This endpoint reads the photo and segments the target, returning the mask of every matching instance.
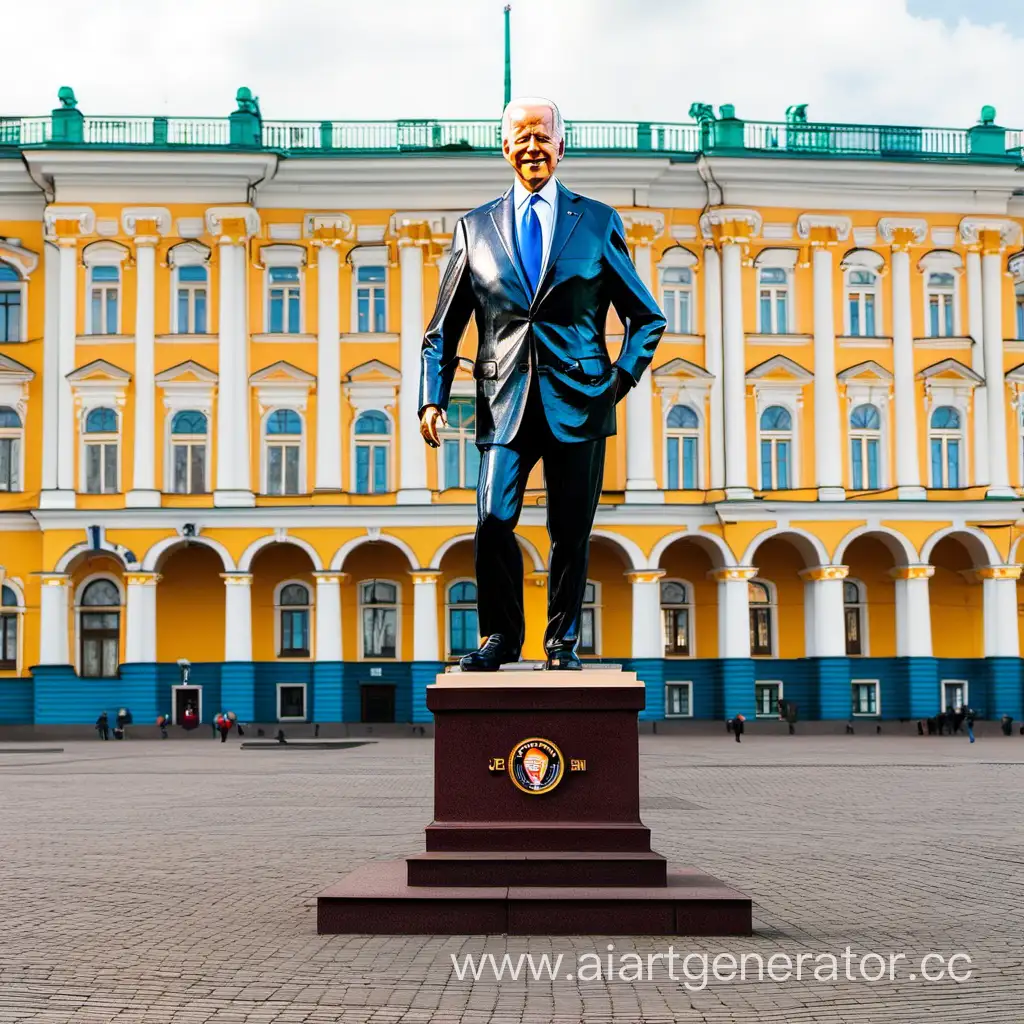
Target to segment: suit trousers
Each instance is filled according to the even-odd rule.
[[[514,533],[521,512],[528,475],[539,460],[543,460],[551,552],[548,586],[548,623],[544,638],[545,651],[576,649],[580,636],[582,604],[586,586],[590,535],[602,486],[606,438],[575,442],[560,442],[550,431],[535,381],[521,425],[511,444],[483,446],[477,494],[478,525],[474,544],[480,633],[484,637],[501,633],[513,647],[521,647],[525,638],[522,554]]]

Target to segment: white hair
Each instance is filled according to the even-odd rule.
[[[546,107],[551,111],[553,128],[556,141],[564,139],[564,123],[560,112],[556,104],[547,98],[534,96],[517,97],[505,105],[502,116],[501,129],[502,142],[507,138],[511,129],[511,111],[529,107]]]

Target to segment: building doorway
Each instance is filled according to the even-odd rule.
[[[185,715],[187,708],[192,707],[196,714],[196,725],[203,721],[202,708],[202,686],[172,685],[172,723],[176,725],[185,725]]]
[[[384,684],[364,684],[360,686],[361,694],[361,721],[365,723],[393,723],[395,719],[395,686]]]

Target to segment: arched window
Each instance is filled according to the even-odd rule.
[[[21,490],[22,437],[22,422],[18,413],[10,407],[0,406],[0,491],[12,492]]]
[[[770,406],[763,411],[760,418],[760,445],[761,489],[766,490],[786,489],[792,487],[792,418],[790,412],[782,406]]]
[[[395,583],[383,580],[369,580],[361,583],[359,591],[362,649],[362,657],[369,659],[396,659],[398,655],[398,588]]]
[[[196,264],[178,266],[175,268],[177,283],[175,313],[175,332],[179,334],[205,334],[208,330],[208,271],[206,265]]]
[[[926,278],[926,294],[928,314],[928,337],[949,337],[957,334],[955,318],[956,278],[953,272],[930,271]]]
[[[961,449],[962,445],[961,418],[959,411],[951,406],[940,406],[932,412],[930,420],[929,438],[931,473],[931,486],[937,488],[955,488],[964,486],[965,481],[961,466]]]
[[[19,606],[17,595],[11,586],[3,585],[0,589],[0,670],[12,670],[17,668],[18,636],[18,615],[16,610]]]
[[[84,423],[84,491],[91,494],[114,493],[118,491],[118,469],[119,459],[118,418],[115,410],[107,407],[100,407],[87,411]]]
[[[862,656],[867,654],[866,620],[866,600],[864,586],[859,581],[848,579],[843,582],[845,634],[846,654],[850,656]]]
[[[460,657],[477,649],[480,642],[477,607],[477,587],[474,581],[463,580],[452,583],[448,588],[447,607],[449,656]]]
[[[89,311],[88,334],[120,334],[120,298],[121,276],[120,265],[90,265],[89,272]]]
[[[662,614],[664,645],[664,656],[669,657],[693,656],[691,587],[685,582],[680,580],[663,580],[660,589],[660,599]]]
[[[23,282],[21,276],[15,268],[0,260],[0,343],[11,342],[19,342],[23,340],[22,324],[23,320]]]
[[[699,485],[698,465],[699,455],[699,419],[697,414],[691,407],[684,405],[676,405],[670,409],[667,419],[666,446],[666,489],[696,489]]]
[[[876,312],[878,305],[878,273],[863,267],[854,267],[847,271],[846,279],[847,295],[848,334],[852,336],[876,337]]]
[[[80,663],[80,673],[83,677],[96,678],[109,678],[117,675],[119,659],[120,617],[121,598],[119,590],[112,581],[105,579],[96,579],[85,586],[79,602]]]
[[[775,627],[774,614],[775,609],[774,588],[767,581],[751,580],[748,584],[748,591],[750,630],[750,650],[752,656],[772,656],[774,652],[774,631]]]
[[[758,269],[759,305],[759,332],[763,334],[787,334],[790,329],[790,294],[789,273],[785,267],[777,266],[765,266]]]
[[[855,407],[850,414],[850,448],[851,486],[856,490],[880,488],[880,472],[881,418],[878,408],[871,404],[863,404]]]
[[[594,581],[588,580],[585,587],[581,613],[580,637],[577,650],[580,655],[599,655],[600,635],[600,603],[599,599],[600,585]]]
[[[300,268],[296,266],[270,266],[267,271],[267,333],[279,333],[296,334],[301,332],[301,291]]]
[[[382,333],[386,331],[386,269],[385,265],[368,264],[357,266],[355,275],[356,297],[356,331],[362,333]]]
[[[283,658],[308,658],[310,654],[310,613],[311,605],[309,588],[303,584],[292,582],[280,586],[277,597],[277,608],[279,623],[279,648],[278,657]]]
[[[475,442],[475,400],[471,398],[455,398],[450,401],[447,412],[448,426],[440,432],[441,446],[443,489],[476,487],[479,473],[480,454]]]
[[[667,322],[666,332],[670,333],[693,334],[693,271],[687,267],[669,266],[661,269],[662,295],[662,306]]]
[[[361,412],[354,425],[355,441],[355,492],[363,494],[385,492],[389,490],[389,474],[390,422],[383,412],[374,410]]]
[[[270,413],[266,421],[266,470],[265,493],[273,495],[294,495],[300,493],[301,479],[302,421],[298,413],[290,409],[279,409]]]
[[[208,426],[207,416],[203,412],[195,410],[183,410],[174,415],[171,425],[171,445],[172,483],[171,490],[175,493],[204,493],[207,489],[206,477]]]

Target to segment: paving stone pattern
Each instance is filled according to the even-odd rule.
[[[450,954],[584,953],[667,952],[669,940],[629,937],[566,938],[317,936],[314,896],[360,862],[419,851],[431,809],[431,741],[393,738],[345,751],[248,751],[210,740],[75,742],[59,754],[0,752],[0,1023],[255,1024],[344,1021],[354,1024],[574,1024],[702,1022],[709,1024],[971,1024],[1024,1021],[1024,827],[1024,738],[878,737],[746,737],[739,746],[723,732],[721,737],[643,737],[642,801],[660,853],[708,870],[754,896],[756,936],[747,940],[675,939],[676,952],[842,953],[847,944],[858,952],[970,954],[975,976],[965,983],[910,981],[904,967],[897,982],[716,982],[691,993],[661,970],[651,981],[459,981],[452,973]]]

